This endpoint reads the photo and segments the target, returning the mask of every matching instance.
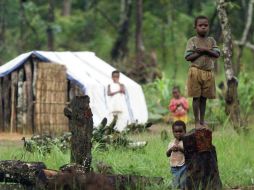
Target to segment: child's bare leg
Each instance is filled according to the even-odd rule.
[[[200,124],[203,125],[204,125],[205,112],[206,108],[206,102],[207,98],[201,96],[200,99]]]
[[[193,111],[195,119],[195,127],[199,127],[200,121],[200,98],[198,97],[194,97],[193,100],[193,105],[192,103],[193,109]]]

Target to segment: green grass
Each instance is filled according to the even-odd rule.
[[[111,147],[106,151],[102,151],[96,148],[93,149],[93,165],[100,161],[112,166],[115,173],[122,174],[131,174],[147,176],[162,176],[165,180],[165,184],[161,187],[154,186],[152,189],[166,189],[169,184],[170,184],[171,176],[169,168],[168,158],[164,155],[167,147],[168,141],[162,141],[160,138],[160,134],[142,133],[143,134],[133,135],[129,137],[136,140],[147,140],[148,144],[144,149],[136,150],[132,150],[124,148],[117,148]],[[213,133],[213,142],[216,147],[220,174],[224,187],[246,186],[254,184],[254,153],[253,149],[254,145],[254,139],[253,130],[250,131],[249,135],[240,135],[227,126],[226,126]],[[44,156],[38,152],[33,154],[24,152],[21,146],[14,145],[0,146],[0,147],[0,160],[15,159],[19,159],[27,161],[42,161],[46,164],[48,168],[57,169],[62,165],[69,162],[69,153],[65,154],[61,153],[58,149],[54,149],[51,154]]]

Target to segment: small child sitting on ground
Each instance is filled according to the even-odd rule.
[[[188,118],[187,114],[189,107],[189,105],[187,99],[185,97],[181,96],[180,92],[179,87],[174,87],[172,91],[173,97],[170,102],[169,106],[169,110],[172,112],[173,116],[173,121],[181,120],[187,123]]]
[[[184,135],[185,135],[186,131],[186,126],[184,122],[179,120],[180,121],[175,121],[172,126],[173,136],[174,134],[174,139],[169,143],[167,152],[166,153],[167,157],[170,157],[170,161],[171,171],[173,177],[172,182],[173,189],[183,189],[185,188],[186,174],[185,175],[186,169],[184,153],[183,141],[181,140]]]

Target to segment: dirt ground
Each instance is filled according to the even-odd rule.
[[[33,135],[25,135],[17,133],[0,133],[0,141],[6,140],[13,141],[20,141],[22,138],[23,137],[29,138]]]
[[[23,141],[21,140],[23,136],[24,137],[29,138],[33,135],[26,135],[15,133],[0,133],[0,146],[4,146],[6,147],[15,145],[16,146],[21,146],[19,147],[23,146]]]

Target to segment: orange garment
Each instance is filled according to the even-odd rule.
[[[173,116],[173,122],[180,120],[184,122],[185,123],[189,122],[188,121],[188,117],[187,114],[183,116]]]
[[[181,97],[177,99],[176,98],[172,98],[168,107],[171,112],[172,112],[174,117],[181,117],[187,115],[188,109],[189,109],[189,105],[187,99],[183,97]]]

